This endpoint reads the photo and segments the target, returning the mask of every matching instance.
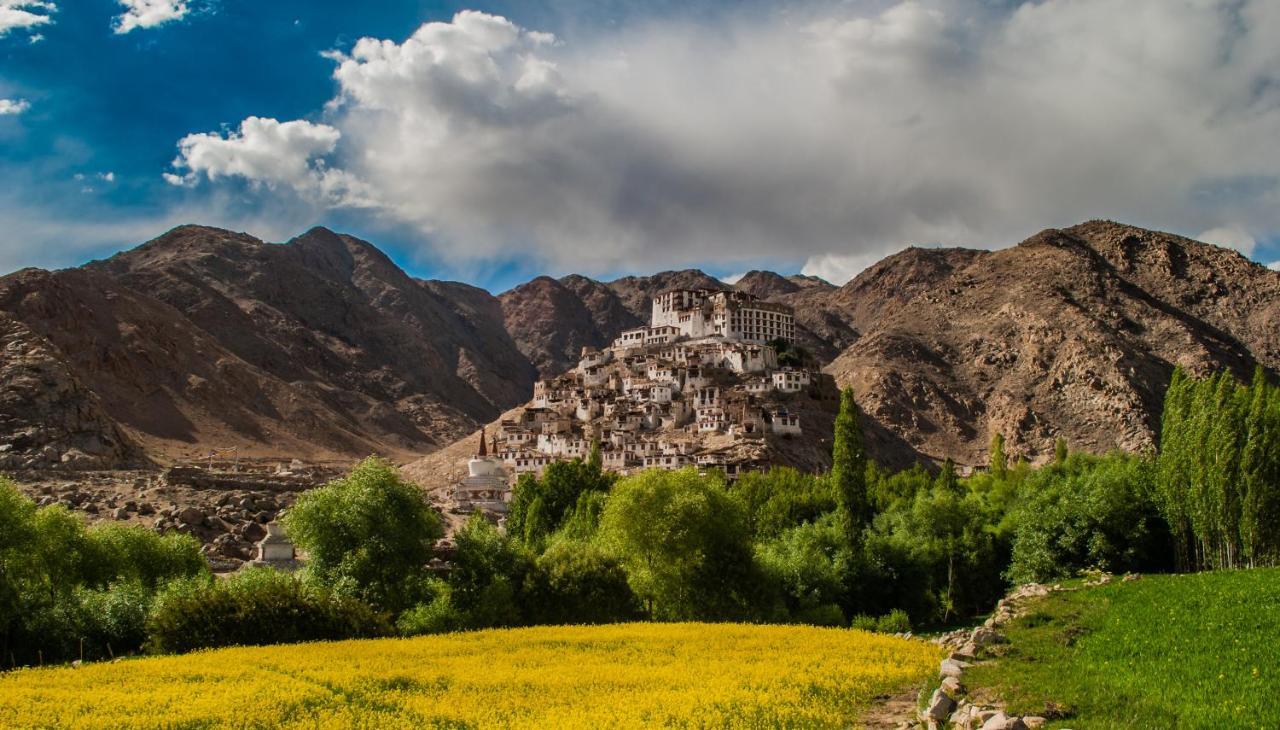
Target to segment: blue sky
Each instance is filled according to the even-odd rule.
[[[1204,4],[1163,0],[1132,11],[1145,54],[1116,56],[1109,34],[1141,0],[986,4],[961,0],[784,4],[565,1],[489,3],[188,0],[180,18],[116,33],[127,5],[116,0],[0,0],[0,5],[47,14],[50,22],[9,28],[0,39],[0,96],[14,112],[0,116],[0,268],[70,266],[142,242],[183,221],[221,225],[279,241],[319,223],[372,240],[416,276],[463,279],[497,291],[539,273],[583,272],[603,277],[695,265],[721,276],[763,267],[843,278],[905,244],[1009,245],[1041,228],[1105,217],[1212,239],[1266,263],[1280,258],[1278,200],[1280,110],[1277,16],[1265,2],[1225,3],[1204,17]],[[1083,63],[1067,50],[1082,41],[1099,44]],[[1188,48],[1189,27],[1213,41]],[[386,48],[356,48],[360,38],[386,40]]]

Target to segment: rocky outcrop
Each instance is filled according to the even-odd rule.
[[[1004,433],[1011,451],[1038,462],[1049,458],[1059,435],[1076,448],[1095,452],[1151,449],[1155,444],[1164,389],[1174,365],[1202,374],[1226,368],[1245,378],[1256,361],[1271,369],[1280,367],[1277,309],[1280,305],[1280,275],[1228,251],[1174,236],[1106,222],[1095,222],[1069,229],[1045,231],[1012,248],[993,252],[907,251],[872,267],[831,297],[862,334],[826,368],[843,384],[856,388],[862,408],[924,455],[980,465],[993,433]]]
[[[105,413],[97,396],[77,379],[50,343],[10,315],[0,311],[0,469],[113,469],[136,465],[144,461],[141,451]]]

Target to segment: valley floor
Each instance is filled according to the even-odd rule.
[[[462,633],[425,637],[230,649],[65,668],[19,670],[0,677],[0,727],[559,727],[848,727],[878,697],[924,683],[936,670],[942,650],[925,642],[841,629],[727,624],[622,624],[596,627],[542,627]]]
[[[1181,575],[1144,576],[1141,580],[1053,593],[1002,629],[1009,641],[997,662],[977,664],[966,671],[963,679],[971,694],[998,696],[1006,701],[1011,714],[1048,716],[1048,728],[1280,728],[1280,707],[1273,699],[1280,682],[1280,568]]]

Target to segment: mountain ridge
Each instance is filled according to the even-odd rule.
[[[403,461],[440,449],[530,398],[533,381],[569,369],[583,347],[605,347],[621,331],[648,321],[650,297],[672,287],[735,289],[795,308],[798,344],[843,385],[853,386],[887,457],[981,464],[991,434],[1005,433],[1011,452],[1043,460],[1059,435],[1085,450],[1146,449],[1154,444],[1164,383],[1175,364],[1199,373],[1226,368],[1244,377],[1256,362],[1280,370],[1280,275],[1231,251],[1177,236],[1106,221],[1091,221],[1063,229],[1048,229],[1005,249],[908,248],[884,258],[840,287],[813,277],[752,270],[730,285],[694,268],[600,281],[583,276],[539,277],[496,295],[464,283],[413,278],[371,243],[318,226],[282,244],[207,226],[183,225],[126,252],[56,273],[29,268],[0,278],[0,306],[18,349],[31,349],[74,393],[67,427],[43,430],[47,443],[30,450],[22,397],[0,403],[0,437],[10,469],[65,465],[61,455],[94,441],[76,429],[97,427],[113,446],[85,461],[109,466],[151,457],[166,462],[233,446],[248,456],[347,459],[375,452]],[[0,378],[34,399],[29,371],[18,368]]]

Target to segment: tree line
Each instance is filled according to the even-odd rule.
[[[790,622],[894,631],[951,625],[985,613],[1014,584],[1065,579],[1088,569],[1149,572],[1275,564],[1280,538],[1276,435],[1280,398],[1260,371],[1247,386],[1226,375],[1195,381],[1179,370],[1172,376],[1158,454],[1084,454],[1058,439],[1052,461],[1037,467],[1009,458],[1003,436],[993,435],[987,470],[961,478],[952,462],[891,472],[868,460],[853,391],[843,391],[829,471],[817,475],[779,467],[729,480],[717,470],[651,470],[623,477],[602,470],[598,447],[585,459],[550,464],[541,476],[522,475],[516,485],[504,530],[477,514],[457,532],[448,572],[429,569],[444,525],[419,488],[403,479],[392,464],[372,457],[344,477],[303,494],[284,519],[286,531],[308,558],[298,575],[253,568],[221,580],[210,575],[192,538],[112,526],[87,528],[62,507],[37,508],[8,485],[0,485],[0,627],[13,663],[74,658],[78,637],[121,651],[175,652],[204,647],[384,635],[405,635],[506,626],[651,620]]]
[[[1260,366],[1247,386],[1226,372],[1196,381],[1179,368],[1174,371],[1166,396],[1162,422],[1160,450],[1157,462],[1160,507],[1172,528],[1179,568],[1190,570],[1276,564],[1280,552],[1280,502],[1280,389],[1270,384]]]

